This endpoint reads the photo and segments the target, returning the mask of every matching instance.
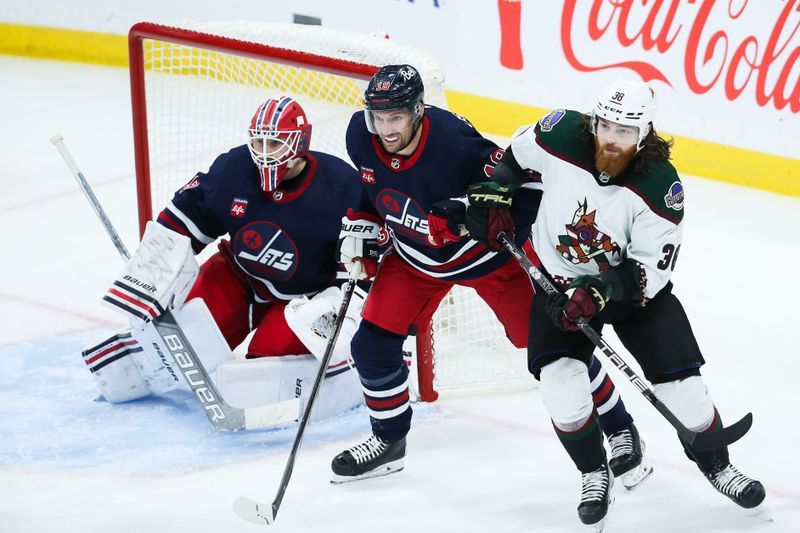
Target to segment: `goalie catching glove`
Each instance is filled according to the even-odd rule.
[[[178,309],[182,306],[199,272],[199,266],[195,259],[189,238],[168,229],[155,222],[147,222],[145,233],[137,249],[126,265],[122,273],[113,283],[103,298],[103,304],[129,318],[131,326],[141,330],[150,321],[166,311],[170,307]]]
[[[379,253],[379,246],[378,241],[381,224],[379,217],[368,213],[358,212],[348,209],[347,214],[342,219],[342,224],[337,247],[338,262],[342,264],[350,275],[356,274],[358,280],[370,279],[374,277],[377,272]],[[356,264],[360,262],[360,272],[357,268]]]
[[[469,186],[467,194],[469,205],[466,211],[466,228],[472,237],[486,247],[495,250],[502,251],[504,248],[497,238],[502,231],[513,241],[514,224],[510,212],[514,193],[520,187],[516,185],[503,185],[493,182],[482,182]]]

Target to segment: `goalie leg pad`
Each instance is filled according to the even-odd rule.
[[[135,329],[117,334],[93,347],[84,350],[83,356],[103,396],[111,403],[117,403],[135,400],[153,393],[162,394],[179,387],[186,388],[179,369],[152,323],[148,323],[143,330]],[[234,358],[202,299],[193,299],[182,308],[174,313],[177,322],[197,354],[200,361],[209,373],[214,372],[219,363]]]
[[[313,355],[294,355],[248,360],[234,360],[221,363],[217,372],[217,385],[221,395],[233,406],[246,408],[277,403],[295,398],[301,398],[304,409],[319,369],[319,362]],[[346,362],[328,367],[323,385],[313,413],[312,420],[319,420],[338,415],[363,403],[363,395],[355,372]]]
[[[694,431],[704,431],[710,428],[715,419],[715,410],[712,398],[705,384],[700,376],[691,376],[685,379],[664,383],[654,384],[653,389],[655,394],[686,427]]]
[[[591,416],[594,408],[587,365],[579,360],[567,357],[563,357],[546,365],[541,369],[540,380],[540,387],[543,401],[556,427],[564,432],[573,432],[585,425]]]
[[[343,298],[343,292],[337,287],[329,287],[310,299],[302,298],[291,300],[285,308],[284,313],[287,324],[312,355],[322,359],[329,339],[333,333],[337,313]],[[363,294],[356,290],[351,298],[330,362],[333,365],[350,359],[350,342],[358,327],[361,312],[365,299]]]

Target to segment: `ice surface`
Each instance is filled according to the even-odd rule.
[[[0,468],[0,532],[251,532],[259,530],[232,514],[233,500],[242,494],[265,502],[273,499],[294,435],[294,429],[225,434],[214,430],[186,392],[118,407],[96,400],[97,391],[80,358],[80,348],[113,330],[120,320],[98,304],[102,293],[120,269],[120,258],[48,138],[60,132],[124,241],[132,248],[136,237],[135,205],[128,79],[125,69],[0,57],[3,120],[0,129],[0,251]],[[657,472],[632,494],[616,486],[617,499],[605,531],[800,532],[797,402],[800,360],[795,312],[800,291],[800,246],[795,227],[800,200],[688,177],[685,238],[673,280],[706,355],[705,378],[725,419],[733,420],[752,410],[756,418],[752,431],[731,449],[734,463],[744,472],[761,478],[768,490],[767,510],[754,517],[716,494],[684,456],[671,428],[618,372],[610,370],[635,418]],[[330,458],[368,433],[366,414],[359,409],[310,428],[273,532],[450,532],[585,531],[575,515],[580,479],[554,436],[536,391],[508,394],[452,395],[416,409],[405,470],[397,475],[336,487],[328,483]],[[624,354],[611,333],[608,339]]]

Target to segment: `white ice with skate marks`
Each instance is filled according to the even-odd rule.
[[[98,301],[120,268],[119,257],[48,138],[61,131],[77,161],[128,246],[135,244],[134,187],[127,71],[118,69],[0,57],[0,77],[6,101],[0,146],[8,147],[0,161],[3,194],[0,198],[0,249],[4,250],[0,294],[0,456],[0,532],[252,532],[260,529],[239,519],[231,509],[237,496],[272,502],[294,437],[294,430],[222,433],[213,429],[188,392],[118,407],[95,401],[95,387],[79,356],[80,347],[120,324]],[[608,369],[635,417],[656,472],[632,493],[615,483],[616,500],[604,531],[695,532],[800,532],[800,493],[795,448],[800,437],[795,404],[800,366],[793,325],[800,282],[794,271],[800,260],[800,243],[795,235],[799,200],[687,177],[685,240],[673,279],[707,358],[706,380],[724,419],[733,421],[751,410],[756,418],[751,432],[731,449],[732,462],[743,472],[765,483],[769,515],[743,511],[715,491],[684,456],[672,429],[617,371]],[[273,531],[314,533],[417,530],[447,532],[586,531],[576,516],[581,479],[558,443],[536,391],[510,394],[452,395],[416,412],[403,472],[336,487],[329,482],[331,458],[366,437],[369,427],[363,409],[309,428]],[[608,341],[627,357],[612,332]]]

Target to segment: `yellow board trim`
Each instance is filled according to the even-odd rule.
[[[719,181],[794,196],[800,197],[800,159],[784,157],[675,135],[675,146],[673,153],[674,164],[680,173],[706,177]],[[0,23],[0,53],[11,55],[124,67],[128,66],[127,36],[75,30]],[[466,117],[482,132],[507,137],[520,125],[534,122],[549,110],[505,101],[448,90],[446,94],[449,109]]]

